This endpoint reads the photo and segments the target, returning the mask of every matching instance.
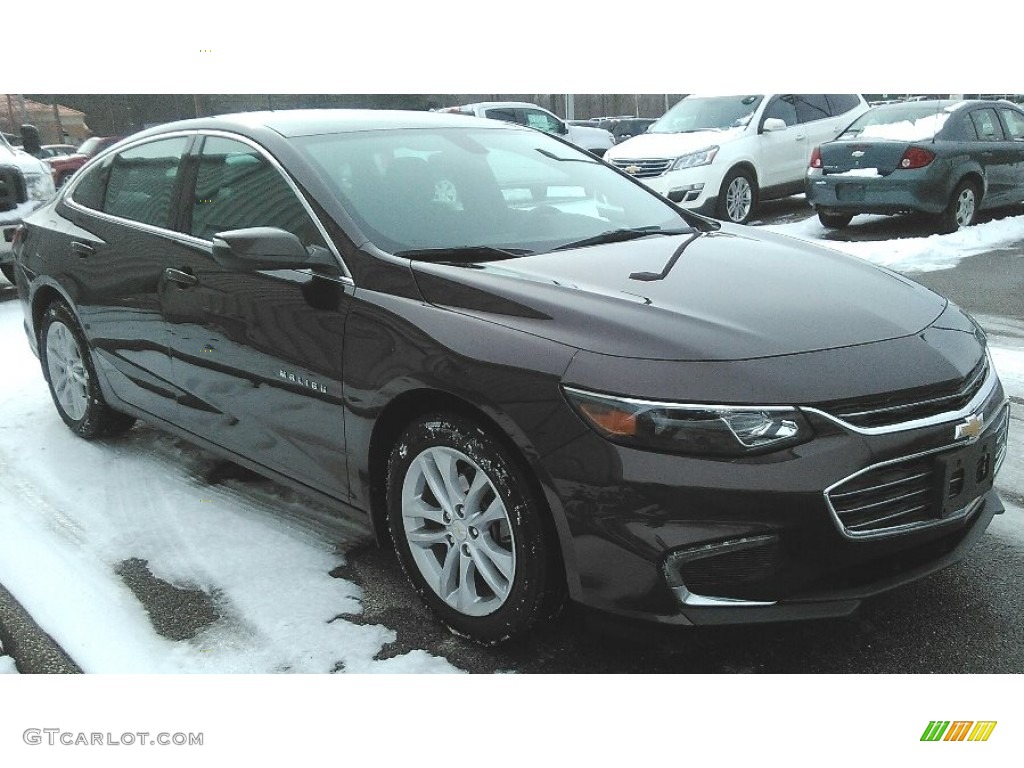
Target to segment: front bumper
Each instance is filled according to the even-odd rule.
[[[972,439],[954,437],[958,419],[941,420],[913,429],[875,434],[849,429],[820,413],[806,411],[816,435],[810,442],[780,452],[741,460],[714,460],[654,453],[614,444],[590,432],[545,459],[546,470],[554,482],[570,535],[570,591],[574,601],[603,613],[667,625],[749,623],[848,615],[866,598],[917,580],[962,559],[1003,507],[991,484],[1005,450],[1010,407],[997,377],[970,408],[982,414],[987,428]],[[935,473],[925,486],[931,509],[914,524],[857,535],[846,529],[834,510],[835,490],[848,491],[847,481],[923,456],[935,465]],[[966,456],[980,467],[980,447],[987,447],[990,462],[981,481],[956,482],[945,469]]]
[[[671,200],[681,207],[701,214],[710,215],[714,212],[722,179],[713,172],[714,164],[667,172],[657,176],[645,177],[636,176],[637,180],[659,194]],[[626,161],[619,160],[615,164],[625,171],[621,164]]]

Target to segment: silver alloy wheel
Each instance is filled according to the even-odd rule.
[[[63,322],[55,321],[48,327],[46,338],[46,359],[50,382],[59,404],[69,418],[75,421],[82,419],[86,412],[89,400],[88,389],[89,385],[87,372],[81,350],[72,332]]]
[[[975,193],[972,187],[966,186],[961,191],[956,201],[956,206],[955,219],[958,228],[968,226],[973,222],[976,204]]]
[[[752,187],[745,176],[737,176],[731,182],[726,191],[726,211],[730,220],[737,223],[744,221],[750,212],[753,196]]]
[[[402,525],[412,558],[429,587],[454,610],[469,616],[483,616],[493,613],[505,603],[514,582],[516,570],[515,546],[508,513],[499,493],[485,471],[465,454],[446,446],[434,446],[426,449],[411,462],[402,486]]]

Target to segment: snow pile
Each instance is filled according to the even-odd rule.
[[[904,120],[897,122],[866,125],[856,137],[858,140],[865,139],[875,139],[909,141],[918,141],[933,138],[949,118],[949,112],[941,112],[913,120]]]
[[[1024,216],[1016,216],[991,221],[962,229],[954,233],[876,241],[847,242],[834,240],[822,240],[827,231],[814,216],[792,224],[772,225],[764,228],[778,233],[808,241],[850,254],[879,265],[903,272],[918,272],[952,268],[964,258],[1003,247],[1018,245],[1024,241]],[[857,217],[855,223],[866,221],[864,217]]]
[[[0,674],[18,674],[18,671],[15,665],[14,659],[8,656],[4,655],[3,647],[0,644]]]

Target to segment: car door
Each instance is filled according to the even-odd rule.
[[[1015,146],[1013,141],[1007,141],[995,109],[990,106],[972,110],[969,114],[979,139],[976,151],[976,156],[983,169],[987,180],[986,192],[982,202],[987,207],[1003,205],[1013,202]]]
[[[173,380],[181,390],[179,423],[195,434],[293,478],[344,499],[348,491],[342,399],[344,322],[354,288],[338,260],[338,269],[251,271],[225,268],[212,258],[212,238],[219,232],[258,226],[277,227],[296,234],[308,249],[331,249],[296,187],[262,149],[243,139],[207,134],[190,161],[187,186],[188,208],[181,225],[194,246],[173,268],[178,287],[165,293],[162,309],[169,324]]]
[[[1002,121],[1008,146],[1007,150],[1012,156],[1011,178],[1009,180],[1008,199],[1013,203],[1024,201],[1024,112],[1010,107],[1003,107],[999,109],[999,114]]]
[[[99,166],[94,166],[61,205],[63,217],[69,222],[65,234],[68,259],[74,262],[68,273],[76,275],[76,308],[96,351],[96,360],[118,397],[160,418],[174,419],[178,393],[171,382],[167,326],[159,309],[165,269],[187,249],[173,228],[182,179],[182,162],[192,138],[187,134],[140,143],[118,153]]]
[[[759,126],[759,144],[760,154],[759,183],[762,188],[776,188],[799,178],[801,185],[809,157],[804,159],[804,148],[806,144],[806,135],[798,123],[795,101],[796,97],[788,94],[773,96],[763,112]],[[763,131],[764,121],[770,118],[782,119],[788,127],[780,131]]]

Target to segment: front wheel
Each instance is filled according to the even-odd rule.
[[[560,574],[554,536],[549,531],[547,512],[531,488],[526,476],[506,447],[477,422],[461,416],[440,413],[417,420],[406,429],[392,450],[388,470],[388,523],[400,562],[416,592],[453,632],[489,646],[524,635],[561,603],[564,581]]]
[[[750,220],[757,203],[757,184],[749,173],[742,169],[733,169],[726,177],[723,182],[716,205],[716,217],[737,224],[744,224]]]
[[[87,439],[124,432],[132,426],[136,419],[111,409],[103,398],[86,342],[75,317],[65,304],[58,302],[50,306],[44,314],[40,331],[40,363],[54,403],[62,419],[75,434]]]

